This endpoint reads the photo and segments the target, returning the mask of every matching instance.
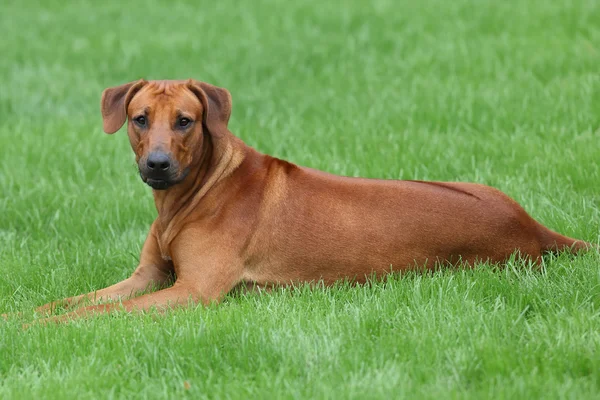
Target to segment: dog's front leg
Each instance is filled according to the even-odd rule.
[[[159,310],[198,302],[199,296],[198,292],[195,288],[176,283],[171,287],[124,301],[98,305],[82,307],[68,313],[56,316],[46,318],[36,321],[41,323],[60,322],[67,322],[74,319],[121,310],[129,312],[136,311],[143,311],[154,307]]]
[[[153,224],[142,249],[139,265],[131,276],[123,281],[103,289],[49,303],[37,308],[36,311],[42,313],[50,313],[58,307],[67,308],[71,308],[87,301],[95,304],[108,301],[118,300],[134,296],[139,293],[157,286],[163,286],[168,283],[171,276],[172,269],[172,262],[162,259],[155,233],[155,225]]]
[[[207,305],[213,302],[218,302],[242,279],[243,263],[234,255],[238,252],[231,252],[231,248],[224,248],[213,242],[209,243],[205,241],[199,244],[197,240],[182,243],[178,246],[174,246],[173,259],[177,276],[177,280],[172,287],[120,302],[83,307],[62,315],[39,320],[43,323],[52,322],[62,322],[77,318],[119,310],[130,311],[142,311],[154,308],[161,310],[184,305],[200,303]]]

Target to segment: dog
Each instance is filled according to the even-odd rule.
[[[478,262],[503,263],[515,253],[539,265],[543,253],[563,251],[576,252],[594,247],[589,243],[561,235],[536,222],[520,205],[498,190],[481,184],[444,182],[384,180],[343,177],[300,166],[261,153],[245,144],[227,129],[232,105],[230,93],[225,89],[194,80],[170,81],[139,80],[103,90],[101,105],[104,132],[114,134],[125,124],[142,181],[151,187],[158,215],[151,226],[142,250],[138,266],[129,278],[105,289],[47,304],[37,309],[46,313],[59,305],[71,309],[61,320],[119,309],[128,311],[167,308],[185,304],[218,302],[235,287],[247,285],[260,288],[306,282],[320,282],[326,285],[344,279],[361,283],[373,275],[384,276],[390,272],[459,264],[471,266]],[[140,294],[153,286],[166,287],[154,292]],[[92,305],[81,305],[90,300]]]

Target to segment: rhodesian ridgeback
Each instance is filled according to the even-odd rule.
[[[227,129],[232,103],[228,90],[198,81],[152,81],[141,80],[103,90],[101,105],[104,131],[112,135],[125,124],[142,180],[152,188],[158,215],[151,227],[141,253],[139,264],[130,278],[107,288],[42,306],[39,310],[49,310],[58,305],[75,308],[61,318],[69,318],[122,308],[128,311],[170,307],[193,302],[207,304],[220,299],[238,285],[250,284],[260,287],[308,282],[330,283],[343,279],[361,283],[373,275],[382,276],[393,271],[487,261],[500,264],[515,253],[538,264],[544,252],[565,250],[575,252],[593,245],[557,233],[536,222],[521,206],[500,191],[484,185],[468,183],[385,180],[342,177],[299,166],[261,153],[246,145]],[[167,288],[139,295],[153,285]],[[82,306],[82,301],[92,301],[92,305]],[[173,275],[176,279],[169,288],[168,283]]]

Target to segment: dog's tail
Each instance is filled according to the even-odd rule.
[[[542,253],[550,253],[569,252],[573,254],[576,254],[583,251],[594,250],[600,250],[600,246],[585,241],[572,238],[562,235],[538,223],[539,236]]]

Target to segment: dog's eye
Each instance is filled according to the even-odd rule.
[[[184,118],[180,118],[178,122],[179,127],[185,128],[189,126],[190,125],[192,121],[188,118],[182,117]]]
[[[134,121],[136,122],[136,124],[142,127],[146,126],[147,121],[145,116],[139,116],[135,118],[134,117]]]

